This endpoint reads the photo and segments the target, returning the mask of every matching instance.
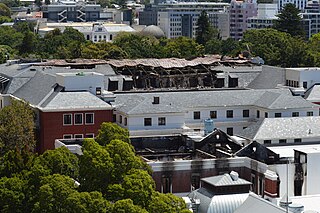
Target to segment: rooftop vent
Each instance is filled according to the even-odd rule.
[[[237,172],[233,171],[230,172],[230,177],[231,177],[233,181],[237,181],[239,178],[239,174]]]
[[[159,104],[160,98],[161,97],[153,97],[153,101],[152,104]]]

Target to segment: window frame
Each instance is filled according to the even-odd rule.
[[[282,113],[281,112],[279,113],[275,113],[274,116],[275,118],[279,118],[282,117]],[[280,115],[280,116],[279,117],[279,115]]]
[[[307,116],[313,116],[314,112],[313,114],[313,111],[307,111]]]
[[[85,113],[85,125],[94,125],[94,113]],[[87,121],[87,117],[88,115],[92,115],[92,123],[88,123]]]
[[[234,130],[234,128],[232,127],[227,127],[226,129],[226,133],[231,136],[233,136]],[[229,134],[230,130],[232,134]]]
[[[152,118],[148,117],[149,118],[144,118],[144,126],[152,126]],[[149,123],[150,123],[150,124],[149,125]]]
[[[94,135],[96,134],[92,133],[86,133],[85,136],[85,138],[94,138]],[[88,135],[91,135],[93,137],[88,137]]]
[[[72,139],[73,137],[73,135],[71,134],[63,134],[63,139]]]
[[[84,137],[84,135],[82,134],[74,134],[73,137],[75,139],[83,139]],[[82,137],[77,137],[77,136],[81,136]]]
[[[158,126],[166,126],[166,117],[158,117]],[[164,121],[164,122],[163,123],[163,121]]]
[[[287,142],[287,140],[285,139],[279,139],[279,144],[286,144]]]
[[[193,114],[193,119],[196,120],[200,120],[201,119],[201,115],[200,111],[194,111]]]
[[[242,115],[243,113],[243,118],[247,118],[250,117],[250,110],[248,109],[243,110],[243,111]]]
[[[233,118],[233,110],[226,110],[226,118]]]
[[[209,114],[211,119],[217,119],[217,111],[216,110],[214,111],[210,111]]]
[[[83,113],[74,113],[74,125],[83,125]],[[81,115],[81,123],[76,123],[76,117],[77,115]]]
[[[73,119],[72,121],[73,116],[72,118],[72,113],[65,113],[67,114],[63,114],[63,126],[72,126],[73,124]],[[65,123],[65,116],[70,116],[70,123]]]
[[[292,112],[292,117],[299,117],[300,115],[300,113],[298,112]]]

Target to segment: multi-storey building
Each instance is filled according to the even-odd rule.
[[[296,7],[297,8],[302,11],[303,11],[308,2],[308,0],[279,0],[277,1],[278,7],[278,11],[280,12],[284,5],[285,5],[289,3],[294,4]]]
[[[227,8],[230,5],[227,3],[205,2],[177,2],[175,3],[164,3],[151,7],[147,7],[144,12],[140,13],[140,18],[139,23],[148,25],[150,24],[154,25],[158,25],[164,32],[167,38],[176,38],[182,36],[186,36],[192,38],[196,36],[197,21],[202,11],[206,11],[209,17],[209,19],[213,27],[215,27],[219,29],[220,32],[225,38],[229,31],[228,26]]]
[[[272,27],[274,20],[278,18],[276,17],[277,13],[277,4],[258,4],[258,9],[257,16],[251,17],[249,17],[247,21],[247,25],[248,29],[259,29],[268,28]]]
[[[236,40],[238,40],[242,38],[243,37],[243,33],[246,31],[247,27],[247,21],[249,17],[252,17],[257,16],[257,3],[249,0],[250,1],[242,1],[232,0],[231,3],[229,11],[230,17],[230,37]]]
[[[61,23],[58,22],[54,23],[43,23],[39,25],[38,30],[38,34],[42,37],[47,33],[55,29],[59,29],[63,32],[67,26],[75,29],[82,33],[87,41],[88,40],[89,40],[93,42],[99,42],[101,41],[112,42],[119,32],[135,32],[135,30],[128,25],[126,24],[103,23],[87,22],[81,22]]]
[[[315,116],[319,115],[319,106],[309,102],[299,96],[292,96],[290,90],[273,89],[275,90],[240,90],[218,91],[184,91],[169,92],[117,94],[114,105],[115,108],[116,122],[129,130],[131,135],[162,135],[195,131],[200,131],[204,129],[205,120],[209,118],[213,120],[214,126],[231,135],[241,132],[245,128],[254,123],[265,118],[282,117],[292,117],[293,115],[306,116],[311,113]]]
[[[100,14],[101,6],[97,4],[87,4],[83,2],[69,1],[60,1],[58,2],[53,4],[47,5],[43,5],[42,8],[43,14],[43,18],[46,18],[51,21],[60,22],[66,22],[70,21],[77,22],[96,21],[100,19]]]
[[[306,37],[309,38],[314,34],[316,34],[320,32],[320,6],[319,1],[309,1],[301,14],[301,15],[304,21],[306,34]]]

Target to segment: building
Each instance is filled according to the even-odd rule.
[[[41,9],[43,13],[43,18],[47,18],[49,21],[60,22],[85,22],[96,21],[100,19],[100,12],[101,8],[100,5],[96,4],[89,4],[84,2],[68,1],[59,1],[52,4],[42,6]]]
[[[250,126],[245,129],[237,135],[252,141],[256,141],[267,146],[272,146],[294,144],[315,144],[319,143],[320,139],[320,133],[316,127],[320,125],[320,116],[314,116],[314,111],[307,112],[307,117],[304,116],[306,114],[302,115],[297,111],[292,113],[292,117],[272,118],[266,118]]]
[[[291,117],[297,112],[302,116],[306,116],[312,112],[314,116],[319,116],[319,107],[307,101],[299,96],[293,96],[289,90],[283,90],[276,89],[272,90],[238,90],[216,91],[212,90],[204,91],[179,91],[135,93],[115,93],[116,98],[113,106],[117,109],[114,111],[117,124],[128,129],[131,135],[161,135],[203,130],[204,126],[204,120],[208,118],[213,119],[214,126],[231,135],[240,133],[243,129],[265,118],[284,117]]]
[[[259,29],[268,28],[272,27],[274,20],[275,20],[278,18],[276,17],[277,13],[277,4],[263,4],[261,3],[257,5],[257,16],[249,17],[247,20],[247,25],[248,29]]]
[[[239,177],[239,173],[233,171],[232,172],[222,175],[204,178],[201,179],[201,188],[191,192],[188,196],[192,201],[197,200],[200,202],[196,207],[196,212],[203,213],[212,213],[217,212],[232,213],[248,198],[250,189],[251,183]]]
[[[307,25],[306,30],[306,37],[309,38],[313,35],[319,33],[320,31],[320,6],[319,1],[308,1],[306,6],[302,12],[301,14],[302,18],[306,24]]]
[[[301,11],[303,11],[306,6],[308,2],[308,0],[279,0],[277,1],[278,7],[278,11],[280,12],[284,6],[285,5],[289,3],[294,4],[296,7],[297,8]]]
[[[248,18],[257,16],[257,3],[253,1],[249,0],[242,1],[232,0],[230,4],[229,12],[230,18],[230,37],[236,40],[238,40],[242,38],[243,37],[243,33],[247,30],[247,22]]]
[[[77,69],[58,67],[40,66],[36,63],[30,64],[5,64],[1,65],[1,91],[2,107],[9,104],[8,100],[10,97],[20,99],[28,102],[34,110],[36,116],[35,121],[36,125],[37,151],[42,152],[48,149],[54,149],[54,143],[56,138],[78,138],[93,137],[97,134],[102,122],[112,122],[113,107],[105,99],[105,92],[109,82],[105,82],[108,77],[107,67],[112,69],[105,64],[104,69],[88,69],[89,65],[86,65],[87,69],[79,69],[80,64],[73,64],[79,68]],[[93,72],[93,70],[101,72]]]
[[[229,5],[228,3],[206,2],[172,2],[170,3],[163,3],[146,7],[144,11],[139,14],[139,24],[152,25],[156,25],[160,27],[164,32],[167,38],[176,38],[182,36],[190,37],[191,38],[195,38],[197,25],[197,21],[202,11],[206,11],[209,17],[212,26],[218,28],[221,34],[225,38],[229,31],[228,26],[227,8]]]
[[[83,23],[83,22],[61,23],[57,22],[55,23],[51,23],[47,22],[49,23],[44,23],[40,24],[38,30],[38,34],[42,37],[49,32],[54,30],[55,28],[59,29],[63,32],[67,26],[75,29],[82,33],[84,35],[85,39],[94,42],[106,41],[107,42],[112,42],[117,35],[121,32],[127,32],[132,33],[136,31],[128,25],[124,24],[105,23],[87,22]]]

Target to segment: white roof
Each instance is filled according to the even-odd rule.
[[[287,146],[280,146],[268,147],[268,149],[269,149],[277,154],[281,155],[279,156],[282,157],[294,157],[294,150],[302,151],[302,152],[306,153],[310,153],[310,150],[314,150],[318,152],[320,152],[320,144],[314,144],[310,145],[305,145]]]
[[[250,193],[248,197],[241,206],[237,208],[234,212],[235,213],[258,213],[256,212],[263,213],[284,213],[287,211],[286,210],[280,207],[279,207],[272,203],[252,193]]]
[[[318,193],[317,195],[299,196],[291,197],[292,204],[293,203],[295,203],[300,204],[304,206],[304,211],[314,211],[319,212],[320,208],[320,196]]]

